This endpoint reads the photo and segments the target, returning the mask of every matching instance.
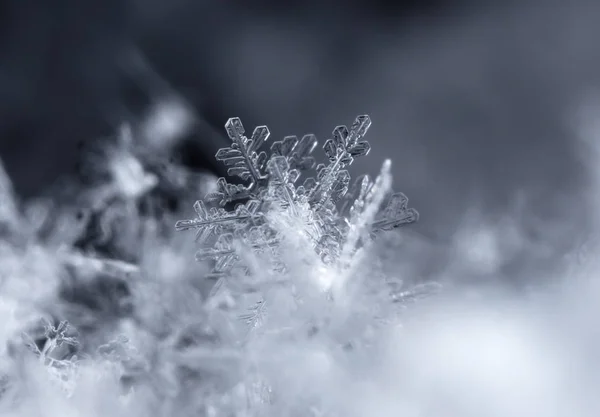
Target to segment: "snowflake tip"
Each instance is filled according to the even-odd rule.
[[[366,141],[361,141],[356,144],[351,148],[350,153],[352,157],[363,156],[364,156],[368,155],[371,149],[370,143]]]
[[[196,228],[199,222],[200,221],[196,219],[193,219],[189,220],[180,220],[175,223],[175,229],[178,231],[183,231],[188,230],[194,228]]]
[[[363,137],[365,136],[372,123],[370,117],[367,115],[361,115],[356,118],[350,130],[350,134],[348,139],[349,145],[353,146]]]
[[[231,118],[226,122],[225,127],[229,137],[235,142],[239,139],[245,134],[245,130],[241,121],[240,118],[234,117],[236,118]]]
[[[200,200],[195,202],[193,207],[197,215],[200,220],[207,220],[208,218],[208,213],[206,209],[205,204],[201,201]]]
[[[289,157],[294,149],[298,143],[298,138],[295,136],[286,136],[280,141],[274,142],[271,146],[271,151],[273,156],[280,156]]]
[[[264,126],[259,126],[254,129],[251,139],[251,143],[250,147],[254,150],[259,150],[266,141],[270,135],[270,131],[269,131],[268,127],[263,125]]]

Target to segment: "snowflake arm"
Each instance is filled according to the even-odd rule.
[[[196,254],[196,261],[214,261],[214,266],[210,275],[213,277],[220,277],[223,273],[230,272],[240,260],[239,252],[243,247],[259,253],[267,249],[274,248],[278,245],[280,241],[277,235],[263,226],[252,226],[248,228],[240,227],[233,232],[220,234],[215,242],[214,246],[199,249]]]
[[[319,205],[324,204],[328,197],[342,196],[347,192],[350,179],[349,173],[344,168],[352,163],[355,157],[367,155],[370,150],[370,144],[366,141],[361,140],[368,130],[371,124],[371,120],[369,116],[364,115],[356,118],[356,119],[350,130],[344,125],[337,126],[333,131],[333,138],[326,141],[323,148],[329,161],[328,165],[321,164],[317,168],[317,180],[306,183],[305,187],[310,189],[309,199],[311,203]],[[334,190],[333,196],[330,192]]]
[[[386,207],[381,214],[377,216],[372,226],[372,232],[375,233],[382,231],[388,231],[398,227],[418,221],[419,215],[417,211],[412,208],[408,208],[408,198],[404,194],[399,192],[392,195]]]
[[[215,158],[226,166],[228,175],[239,177],[249,185],[229,185],[224,178],[218,179],[218,192],[211,194],[211,199],[218,201],[221,206],[230,202],[248,198],[264,183],[267,177],[263,170],[267,159],[267,154],[259,151],[268,138],[270,133],[266,126],[257,126],[250,139],[244,135],[245,130],[239,118],[230,118],[225,126],[228,135],[232,142],[231,146],[219,149]]]
[[[226,229],[234,229],[247,222],[250,222],[261,215],[257,212],[261,204],[255,200],[251,200],[242,205],[238,205],[233,213],[221,208],[215,208],[207,209],[205,203],[201,201],[197,201],[194,205],[194,209],[197,215],[196,219],[178,221],[175,226],[176,230],[180,231],[192,229],[197,229],[196,240],[200,243],[205,243],[213,236],[219,235]]]

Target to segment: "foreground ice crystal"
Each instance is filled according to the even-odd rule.
[[[213,262],[212,276],[219,277],[229,274],[235,268],[246,268],[240,264],[240,250],[251,249],[256,252],[263,252],[268,249],[276,250],[284,237],[269,217],[269,213],[278,212],[279,217],[294,221],[299,234],[305,235],[325,265],[342,262],[345,255],[349,255],[377,232],[391,229],[417,221],[418,211],[407,207],[408,198],[402,193],[387,194],[391,185],[390,162],[386,160],[380,178],[372,182],[368,176],[361,176],[350,190],[350,175],[347,169],[355,159],[369,153],[371,144],[363,139],[371,124],[369,115],[358,116],[351,127],[337,126],[333,131],[333,137],[324,143],[323,149],[328,162],[317,165],[312,153],[317,146],[317,138],[310,133],[302,137],[288,136],[267,146],[270,132],[266,126],[256,127],[250,137],[245,136],[245,130],[239,118],[230,118],[225,126],[232,145],[219,150],[215,157],[228,168],[228,175],[240,177],[242,184],[231,184],[224,178],[218,179],[216,192],[208,194],[204,201],[195,202],[196,219],[177,221],[176,230],[196,229],[196,240],[200,246],[196,260]],[[384,209],[379,210],[385,198],[387,202]],[[232,211],[225,206],[236,206]]]

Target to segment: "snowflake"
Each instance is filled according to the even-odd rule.
[[[390,162],[385,162],[378,180],[371,181],[368,176],[360,177],[350,190],[350,175],[347,169],[357,157],[366,156],[372,147],[363,139],[372,123],[368,115],[357,116],[351,127],[337,126],[333,131],[333,137],[324,143],[323,148],[328,163],[317,164],[312,154],[318,143],[315,135],[309,134],[302,137],[288,136],[271,144],[269,152],[265,151],[270,132],[266,126],[256,127],[249,139],[245,134],[245,130],[239,118],[230,118],[224,127],[233,144],[218,151],[215,158],[228,168],[228,175],[241,178],[242,184],[233,184],[221,177],[217,182],[217,190],[194,204],[197,218],[176,222],[176,230],[197,229],[196,239],[200,246],[195,259],[203,262],[212,261],[212,276],[223,277],[237,267],[246,272],[247,267],[239,264],[244,247],[260,254],[268,250],[277,261],[277,248],[284,236],[269,221],[269,213],[281,213],[285,218],[298,220],[300,233],[306,236],[325,264],[340,262],[343,256],[350,256],[362,245],[381,231],[387,231],[418,220],[418,212],[407,206],[408,198],[400,192],[387,197],[387,191],[391,185]],[[382,211],[378,210],[386,198],[388,203]],[[236,205],[232,212],[224,207]],[[298,185],[301,175],[306,179]]]

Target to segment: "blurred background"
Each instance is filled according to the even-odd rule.
[[[393,159],[396,189],[409,195],[411,205],[420,211],[422,221],[412,230],[420,235],[420,252],[448,243],[467,223],[477,230],[477,221],[505,228],[507,218],[527,242],[506,264],[507,271],[536,254],[548,262],[571,250],[584,235],[589,214],[586,190],[588,176],[573,121],[579,105],[592,98],[600,83],[600,3],[590,0],[555,1],[419,0],[343,0],[105,0],[101,2],[73,0],[2,0],[0,7],[0,154],[23,199],[42,192],[62,176],[77,174],[82,144],[111,134],[123,121],[145,117],[161,106],[186,128],[177,130],[179,155],[192,168],[223,174],[213,160],[214,151],[227,142],[223,126],[228,117],[240,117],[249,131],[257,124],[268,124],[274,137],[313,132],[324,141],[337,124],[351,124],[357,114],[372,115],[371,155],[357,162],[354,171],[376,174],[385,157]],[[485,235],[470,238],[478,248],[493,245]]]

